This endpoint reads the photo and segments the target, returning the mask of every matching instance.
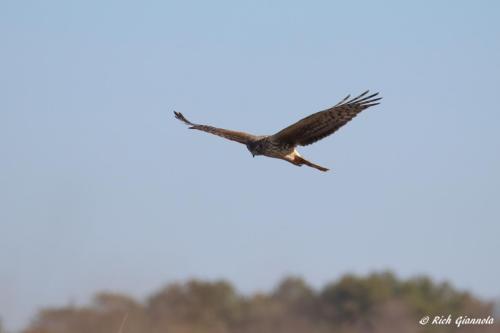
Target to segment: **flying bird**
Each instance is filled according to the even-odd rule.
[[[313,163],[303,158],[297,150],[297,146],[306,146],[316,142],[332,134],[356,116],[360,112],[372,106],[378,105],[382,97],[377,97],[378,93],[368,95],[368,90],[360,95],[349,100],[350,94],[334,106],[325,110],[315,113],[291,125],[272,135],[253,135],[248,133],[237,131],[218,128],[212,126],[193,123],[186,119],[183,114],[174,111],[175,117],[189,126],[190,129],[195,129],[209,133],[234,141],[244,144],[254,157],[260,155],[284,160],[298,166],[306,165],[324,172],[329,170],[329,169]]]

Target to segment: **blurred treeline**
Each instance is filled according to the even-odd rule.
[[[478,317],[486,317],[493,312],[492,305],[484,302],[465,292],[458,291],[446,283],[438,284],[427,278],[422,277],[401,281],[390,273],[378,273],[363,277],[347,275],[337,281],[328,284],[320,290],[313,289],[304,280],[294,277],[285,278],[271,293],[260,293],[248,296],[239,294],[230,283],[224,281],[208,282],[193,280],[179,284],[170,284],[141,303],[126,295],[105,292],[96,295],[92,304],[83,307],[71,306],[42,310],[24,333],[30,333],[161,333],[268,333],[379,332],[383,333],[428,332],[500,332],[500,326],[468,326],[457,329],[454,324],[443,326],[429,325],[421,326],[418,321],[424,316],[444,315]]]

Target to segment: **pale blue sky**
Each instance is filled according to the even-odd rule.
[[[404,277],[425,273],[487,298],[500,297],[500,268],[498,264],[500,225],[500,110],[497,102],[500,90],[500,6],[498,1],[383,2],[225,1],[1,1],[0,12],[0,316],[11,329],[24,326],[40,306],[86,302],[93,293],[103,289],[127,292],[142,298],[169,282],[191,277],[229,279],[243,292],[271,289],[286,274],[300,274],[317,288],[345,273],[389,269]],[[181,111],[193,121],[262,134],[272,133],[310,113],[328,107],[349,93],[358,94],[366,89],[382,92],[383,104],[367,111],[333,136],[300,151],[305,157],[334,170],[326,174],[305,167],[298,168],[278,160],[252,157],[244,146],[202,133],[194,133],[173,118],[172,110]]]

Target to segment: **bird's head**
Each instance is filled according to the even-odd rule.
[[[251,153],[253,157],[257,156],[258,155],[262,155],[263,149],[263,145],[261,141],[256,141],[247,144],[247,148]]]

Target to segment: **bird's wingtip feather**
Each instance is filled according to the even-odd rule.
[[[189,125],[194,125],[191,122],[186,119],[182,113],[174,111],[175,117],[177,119]]]

